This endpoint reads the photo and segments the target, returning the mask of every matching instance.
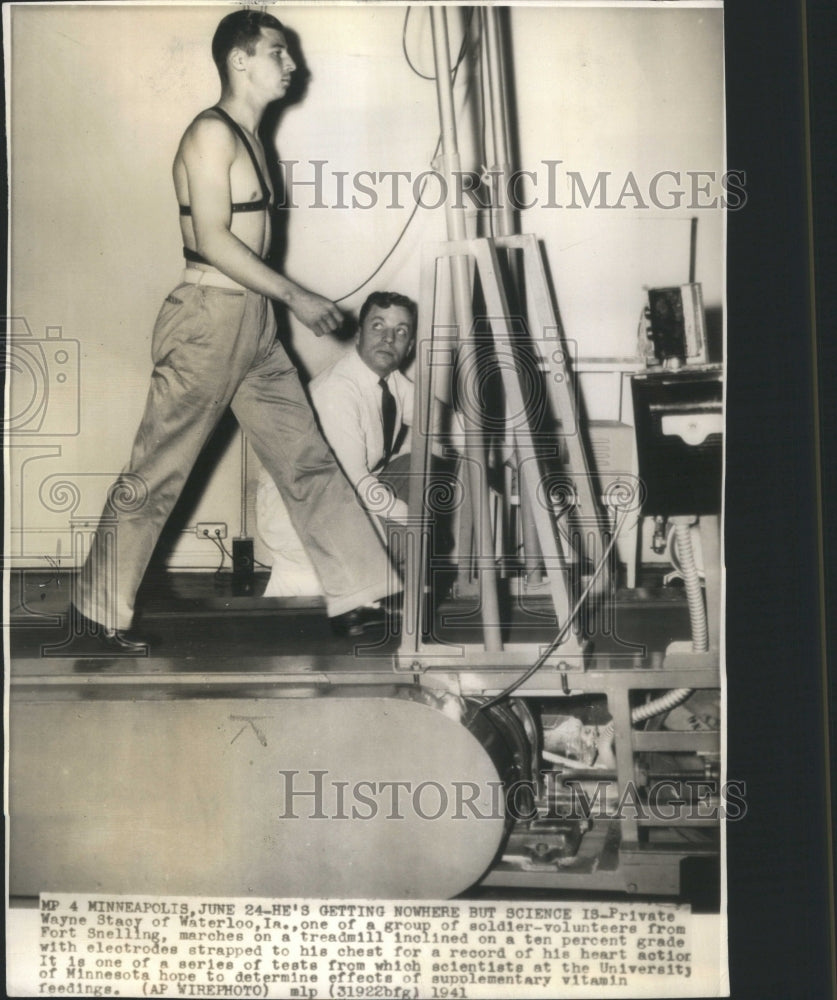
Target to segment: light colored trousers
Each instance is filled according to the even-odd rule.
[[[272,556],[271,574],[263,596],[270,597],[304,596],[321,593],[316,574],[289,520],[286,506],[269,476],[262,470],[258,481],[256,512],[257,533]],[[409,504],[410,484],[410,453],[401,453],[391,460],[386,469],[378,474],[379,479],[390,487],[398,498]],[[453,496],[458,479],[456,461],[433,455],[431,465],[432,474],[430,494]],[[379,518],[380,534],[387,538],[391,560],[403,575],[407,527],[395,521]],[[451,503],[448,512],[431,510],[436,528],[434,555],[449,556],[454,546],[453,527],[453,512],[456,506]]]
[[[198,284],[181,284],[165,300],[155,325],[152,348],[153,370],[144,414],[136,435],[129,463],[111,490],[85,565],[79,576],[75,601],[82,614],[109,627],[128,629],[132,622],[136,594],[158,539],[199,454],[229,405],[282,495],[292,521],[320,578],[329,616],[337,615],[401,589],[382,542],[319,432],[296,371],[276,335],[275,319],[269,301],[256,293]]]

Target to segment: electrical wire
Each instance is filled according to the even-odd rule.
[[[392,256],[404,237],[418,210],[427,181],[426,178],[422,183],[416,202],[401,230],[392,245],[378,265],[363,281],[350,291],[332,300],[336,304],[342,302],[351,297],[371,282],[380,272]],[[473,13],[473,8],[471,8],[460,48],[458,59],[451,72],[453,82],[455,82],[457,73],[465,54]],[[408,7],[405,15],[404,26],[402,33],[402,47],[409,66],[418,75],[427,80],[436,80],[435,76],[428,77],[418,71],[411,62],[406,47],[406,27],[411,7]],[[442,144],[442,135],[440,131],[430,162],[436,159]]]
[[[213,540],[214,540],[221,550],[223,554],[233,562],[233,557],[232,555],[220,539],[216,536]]]
[[[412,7],[408,6],[406,10],[402,30],[402,49],[406,62],[414,74],[427,81],[435,81],[437,78],[435,74],[431,75],[424,74],[415,66],[410,57],[407,46],[407,27]],[[456,73],[465,55],[466,47],[475,8],[470,7],[457,60],[451,71],[452,76]]]
[[[224,547],[218,539],[210,535],[206,535],[210,540],[214,542],[221,552],[221,561],[214,574],[217,576],[222,572],[224,564],[224,560],[226,552]]]
[[[382,269],[389,260],[401,242],[418,210],[419,206],[426,182],[426,179],[422,184],[416,203],[413,208],[401,231],[392,246],[373,272],[351,291],[333,300],[335,304],[339,303],[349,298],[362,289],[372,281]],[[434,160],[437,154],[441,140],[441,136],[433,155]]]
[[[588,582],[558,633],[546,649],[530,668],[520,677],[495,696],[478,706],[474,714],[481,712],[508,697],[539,670],[563,640],[581,608],[586,600],[593,585],[606,564],[617,539],[621,533],[628,514],[627,510],[618,521],[599,561],[595,567]]]
[[[413,72],[422,79],[429,81],[436,81],[436,75],[427,75],[421,72],[413,63],[409,55],[406,39],[408,23],[412,7],[408,6],[406,10],[402,31],[402,50],[408,65]]]

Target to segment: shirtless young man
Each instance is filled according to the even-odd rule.
[[[263,262],[270,242],[270,192],[264,152],[256,132],[267,105],[285,96],[294,68],[280,21],[263,11],[241,10],[222,19],[211,48],[223,86],[218,105],[199,114],[183,135],[173,167],[187,265],[182,281],[164,301],[155,326],[152,347],[154,366],[145,410],[128,464],[113,488],[76,588],[75,633],[92,642],[91,653],[145,654],[147,647],[130,636],[136,593],[160,534],[200,451],[229,405],[281,493],[322,584],[334,629],[354,635],[385,620],[377,601],[395,590],[385,549],[320,434],[294,368],[278,340],[270,298],[281,301],[318,336],[335,331],[343,319],[334,303],[301,287]]]

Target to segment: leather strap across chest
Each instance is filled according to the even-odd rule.
[[[262,194],[262,198],[255,201],[232,203],[230,210],[234,213],[260,211],[270,207],[271,194],[258,160],[252,147],[240,125],[223,109],[216,106],[211,109],[223,119],[241,140],[248,153],[257,177]],[[179,207],[181,216],[191,216],[191,206],[181,204]]]

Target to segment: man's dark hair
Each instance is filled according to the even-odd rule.
[[[227,61],[230,52],[235,48],[241,48],[251,56],[255,51],[255,46],[261,34],[261,28],[272,29],[284,32],[284,26],[273,15],[257,10],[240,10],[227,15],[220,22],[212,40],[212,55],[223,84],[229,84]]]
[[[360,309],[358,323],[360,327],[371,309],[376,306],[382,309],[386,309],[392,306],[397,306],[403,308],[409,312],[411,316],[414,334],[417,323],[417,306],[413,300],[399,293],[378,291],[370,294]]]

